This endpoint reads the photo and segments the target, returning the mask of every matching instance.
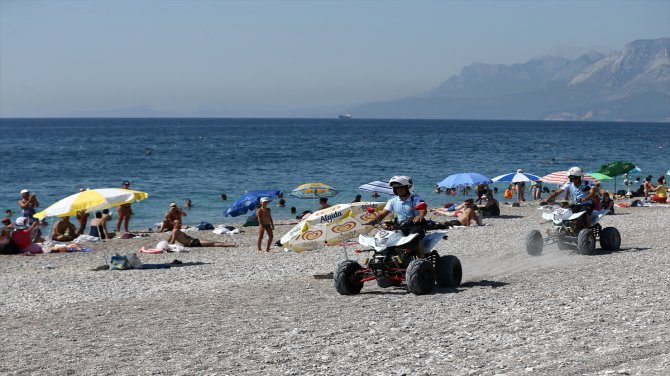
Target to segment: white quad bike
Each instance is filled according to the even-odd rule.
[[[462,268],[459,259],[452,255],[441,256],[433,249],[440,240],[447,239],[447,231],[438,231],[427,233],[423,239],[425,258],[418,258],[411,253],[409,245],[419,234],[410,234],[405,237],[400,229],[381,229],[373,236],[359,235],[359,243],[368,249],[356,252],[368,252],[373,254],[364,259],[362,264],[353,260],[344,260],[338,264],[333,277],[336,290],[343,295],[359,294],[365,282],[376,280],[378,285],[383,288],[398,286],[405,282],[408,290],[417,295],[427,294],[432,292],[436,285],[441,288],[449,287],[454,288],[460,285],[462,277]],[[445,229],[445,225],[437,225],[438,228]]]
[[[542,254],[544,245],[557,243],[559,250],[575,249],[579,254],[592,255],[596,253],[596,241],[598,239],[603,250],[613,251],[620,249],[621,237],[619,231],[614,227],[602,228],[599,221],[607,214],[609,210],[592,211],[591,216],[591,224],[590,228],[584,228],[582,216],[588,214],[584,212],[573,213],[572,209],[549,205],[543,207],[542,218],[553,223],[553,227],[546,230],[547,237],[543,238],[539,230],[531,230],[526,237],[525,245],[528,254],[535,256]]]

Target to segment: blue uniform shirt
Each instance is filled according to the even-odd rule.
[[[560,188],[569,192],[571,199],[571,204],[582,204],[581,199],[589,195],[591,187],[586,181],[582,180],[581,185],[576,186],[571,182],[567,182]],[[590,199],[582,203],[584,204],[591,204],[594,202]]]
[[[401,222],[419,215],[419,211],[414,208],[417,204],[424,201],[420,197],[410,193],[410,196],[407,200],[403,201],[400,197],[396,196],[390,199],[385,206],[384,209],[395,213],[397,218],[398,222]]]

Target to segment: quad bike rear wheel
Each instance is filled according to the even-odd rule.
[[[363,269],[359,263],[352,260],[344,260],[338,264],[338,265],[333,276],[335,287],[338,293],[342,295],[351,295],[360,293],[363,286],[363,284],[357,282],[356,272]]]
[[[462,267],[460,261],[456,256],[449,255],[439,257],[436,263],[436,283],[438,287],[443,288],[447,287],[452,288],[458,287],[460,285],[462,278]]]
[[[601,231],[600,236],[600,245],[603,250],[614,251],[619,250],[621,242],[621,237],[619,231],[614,227],[607,227]]]
[[[536,256],[540,255],[542,253],[544,242],[540,231],[536,230],[532,230],[527,234],[525,244],[526,246],[526,250],[529,255]]]
[[[435,270],[432,263],[425,259],[416,259],[411,261],[406,271],[406,282],[409,291],[417,295],[427,294],[433,291],[435,284]]]
[[[592,233],[590,229],[583,229],[578,233],[577,244],[577,250],[580,254],[587,255],[595,255],[595,248],[596,242],[594,234]]]

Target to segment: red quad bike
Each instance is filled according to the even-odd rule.
[[[404,236],[402,231],[398,229],[402,224],[390,229],[381,229],[373,236],[360,235],[358,240],[361,245],[370,248],[356,253],[366,252],[372,253],[371,257],[365,258],[362,264],[353,260],[344,260],[338,264],[333,277],[336,290],[343,295],[359,294],[365,282],[376,280],[379,287],[385,288],[401,286],[404,282],[409,292],[419,295],[432,293],[436,285],[441,288],[454,288],[460,285],[462,277],[462,268],[459,259],[452,255],[441,256],[433,248],[442,239],[447,239],[447,231],[438,231],[427,233],[423,240],[425,258],[417,258],[408,246],[418,234],[411,234]],[[433,225],[426,229],[447,229],[444,225]],[[421,203],[415,208],[420,210],[426,207],[426,203]]]

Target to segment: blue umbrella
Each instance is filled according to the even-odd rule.
[[[483,184],[493,183],[491,179],[481,174],[472,172],[466,173],[459,173],[450,175],[443,180],[437,183],[440,187],[453,188]]]
[[[282,192],[278,190],[255,190],[246,192],[228,208],[224,211],[224,215],[234,217],[245,214],[250,210],[254,210],[260,203],[260,198],[267,197],[272,200],[278,197]]]
[[[536,181],[542,178],[533,174],[525,173],[521,170],[517,170],[517,172],[514,172],[497,176],[497,177],[492,178],[492,182],[512,182],[510,183],[523,182]]]

